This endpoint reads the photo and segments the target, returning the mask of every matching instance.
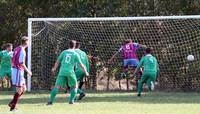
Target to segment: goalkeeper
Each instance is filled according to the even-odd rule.
[[[131,39],[127,40],[126,40],[124,45],[122,45],[120,49],[110,58],[112,59],[109,59],[108,63],[111,63],[117,54],[121,52],[123,57],[123,68],[124,74],[123,72],[123,77],[126,77],[128,73],[128,70],[129,66],[136,68],[139,62],[139,61],[136,53],[137,49],[144,47],[142,48],[146,48],[146,45],[142,45],[137,43],[133,43]]]
[[[135,70],[134,73],[135,75],[141,67],[144,66],[144,71],[140,81],[139,80],[138,87],[138,96],[141,96],[141,93],[143,88],[143,84],[146,82],[147,82],[149,89],[150,90],[154,90],[154,83],[156,79],[156,77],[158,70],[158,64],[157,59],[153,56],[151,54],[152,51],[151,48],[147,48],[145,51],[146,55],[142,58],[139,64]]]
[[[81,95],[78,97],[78,100],[81,100],[85,95],[85,93],[81,90],[84,83],[83,80],[85,76],[86,78],[86,75],[82,69],[79,65],[76,65],[75,69],[75,73],[77,78],[77,81],[79,81],[79,85],[77,93]],[[76,47],[75,52],[77,52],[80,57],[81,60],[84,66],[86,67],[88,73],[90,69],[90,67],[88,57],[86,53],[84,51],[80,50],[80,42],[76,42]]]

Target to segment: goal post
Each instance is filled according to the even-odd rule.
[[[134,42],[144,43],[146,45],[152,47],[156,49],[155,54],[161,64],[161,74],[169,77],[163,78],[163,83],[169,81],[176,80],[178,84],[171,84],[170,87],[173,86],[179,89],[184,86],[185,83],[179,81],[187,81],[187,77],[183,77],[187,74],[181,73],[187,70],[187,61],[185,61],[186,54],[194,54],[196,60],[200,55],[198,51],[199,49],[199,44],[190,42],[200,42],[200,15],[187,15],[185,16],[159,16],[137,17],[98,17],[92,18],[88,17],[82,18],[28,18],[28,36],[31,41],[28,48],[28,67],[31,71],[32,67],[34,69],[33,76],[37,75],[38,79],[34,80],[34,84],[40,89],[50,83],[52,77],[48,77],[50,69],[51,64],[55,61],[56,57],[60,52],[66,48],[66,42],[74,38],[76,40],[83,42],[83,49],[84,49],[92,54],[97,53],[95,54],[100,55],[103,60],[101,62],[106,62],[113,52],[117,50],[125,39],[133,39]],[[30,76],[28,76],[27,83],[28,91],[31,91],[31,84],[32,80]],[[114,64],[119,68],[121,61],[121,57],[117,57]],[[36,83],[39,79],[40,83],[44,80],[45,81],[43,86]],[[200,63],[198,61],[194,61],[195,65],[199,65]],[[170,65],[168,66],[172,68],[167,68],[166,65]],[[193,71],[196,73],[199,71],[195,70]],[[193,80],[198,82],[198,79]],[[99,43],[97,45],[93,43]],[[183,43],[189,43],[186,45]],[[95,51],[91,50],[95,48]],[[170,70],[174,70],[171,73]],[[176,75],[173,79],[173,75]],[[191,47],[184,48],[188,46]],[[167,88],[167,86],[162,88]],[[34,67],[31,66],[34,64]],[[41,76],[46,78],[39,77]],[[35,60],[40,59],[42,60]]]
[[[32,35],[31,37],[32,32],[32,28],[31,27],[32,21],[29,21],[28,19],[28,36],[29,40],[28,51],[28,57],[27,62],[28,60],[27,64],[28,62],[28,69],[31,70],[31,60],[32,46]],[[31,76],[28,76],[27,79],[27,91],[30,92],[31,90]]]

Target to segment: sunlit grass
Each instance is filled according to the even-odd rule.
[[[93,92],[87,93],[87,96],[81,101],[73,105],[69,105],[67,101],[67,95],[61,92],[61,93],[57,95],[57,98],[53,106],[46,106],[47,101],[49,96],[49,92],[43,92],[39,91],[41,92],[26,93],[22,98],[19,103],[18,107],[18,111],[13,114],[21,114],[200,114],[200,93],[164,93],[162,92],[146,93],[140,98],[136,97],[136,93],[131,92]],[[12,97],[12,92],[0,91],[0,114],[10,114],[9,109],[7,105]]]

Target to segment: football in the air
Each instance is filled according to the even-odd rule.
[[[194,56],[192,55],[188,55],[187,58],[188,61],[194,61]]]

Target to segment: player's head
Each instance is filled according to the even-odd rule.
[[[152,49],[149,47],[147,47],[145,51],[146,54],[151,54],[152,53]]]
[[[12,51],[13,47],[14,46],[10,43],[8,43],[5,45],[5,49],[8,51]]]
[[[81,44],[80,42],[76,42],[76,44],[75,48],[78,49],[80,48]]]
[[[71,49],[75,49],[76,43],[76,41],[75,40],[71,40],[69,43],[69,48]]]
[[[27,36],[23,36],[21,39],[21,45],[24,47],[28,47],[28,37]]]

